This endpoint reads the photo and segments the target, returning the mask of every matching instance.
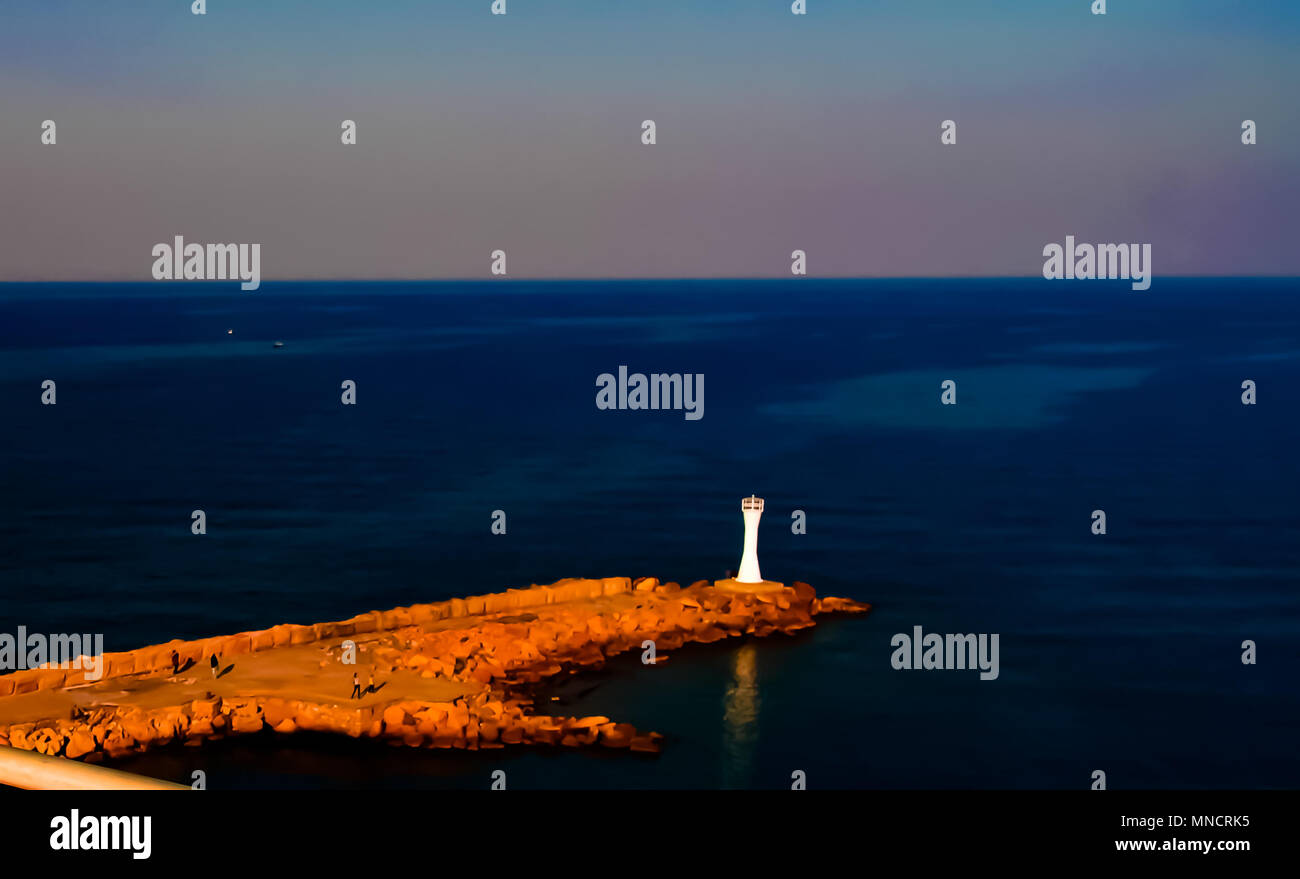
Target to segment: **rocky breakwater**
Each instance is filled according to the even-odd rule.
[[[811,626],[820,613],[866,613],[871,606],[846,599],[818,597],[808,584],[760,594],[719,590],[702,580],[687,588],[653,579],[608,578],[601,580],[563,580],[553,584],[366,614],[336,623],[290,626],[192,642],[176,642],[105,656],[105,678],[86,682],[76,670],[40,669],[0,676],[0,745],[95,762],[173,743],[195,745],[232,735],[270,731],[284,736],[305,729],[383,740],[396,746],[483,749],[529,744],[568,747],[598,746],[656,753],[663,737],[605,717],[554,716],[535,712],[532,693],[538,683],[603,665],[609,657],[653,643],[657,663],[689,641],[707,643],[731,637],[790,634]],[[349,698],[355,673],[363,685],[377,682],[358,699]],[[214,654],[226,669],[214,680],[207,666]],[[173,652],[183,667],[173,672]]]

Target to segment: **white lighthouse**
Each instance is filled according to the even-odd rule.
[[[764,507],[764,500],[753,495],[743,499],[741,508],[745,527],[742,554],[739,570],[735,578],[716,581],[715,587],[749,592],[768,591],[785,588],[782,583],[764,580],[760,572],[757,554],[757,547],[759,523]]]
[[[735,579],[741,583],[761,583],[762,579],[757,556],[757,543],[759,523],[764,507],[764,500],[752,496],[742,500],[742,513],[745,525],[742,555],[738,574]]]

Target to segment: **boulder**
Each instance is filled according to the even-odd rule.
[[[603,746],[613,748],[622,748],[630,746],[635,730],[632,725],[619,723],[615,724],[602,724],[598,729],[599,733],[599,741]]]
[[[245,713],[236,713],[231,716],[231,730],[235,733],[252,733],[261,731],[263,724],[263,720],[260,713],[255,714]]]
[[[28,739],[35,742],[35,750],[48,756],[60,756],[67,738],[63,734],[56,730],[44,727]]]
[[[215,697],[210,699],[196,700],[190,704],[190,716],[195,719],[205,718],[209,719],[220,710],[221,702],[220,698]]]
[[[634,736],[630,743],[630,749],[634,751],[648,753],[658,753],[660,750],[659,744],[649,736]]]
[[[17,724],[10,727],[8,731],[10,746],[22,750],[33,750],[33,745],[28,743],[28,736],[34,728],[34,724]]]
[[[103,749],[109,756],[114,758],[127,755],[133,752],[136,748],[136,742],[129,736],[122,732],[118,732],[110,736],[105,740]]]
[[[291,712],[283,699],[271,698],[261,703],[263,722],[272,728],[276,728],[286,719],[290,717]]]
[[[614,577],[610,578],[605,578],[601,581],[603,586],[602,595],[612,595],[624,593],[631,591],[632,587],[630,578],[624,577]]]
[[[391,705],[385,709],[382,716],[384,724],[387,729],[396,729],[406,724],[408,717],[405,710],[399,705]]]
[[[610,723],[610,718],[601,716],[589,716],[572,720],[567,726],[571,729],[583,729],[599,727]]]

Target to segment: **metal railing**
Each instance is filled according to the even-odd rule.
[[[32,790],[188,790],[189,786],[159,780],[119,770],[0,745],[0,785]]]

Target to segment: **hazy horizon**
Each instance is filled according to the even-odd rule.
[[[592,2],[511,3],[506,16],[492,16],[487,0],[459,3],[394,2],[375,8],[342,2],[220,0],[196,17],[185,2],[142,0],[128,8],[73,0],[6,9],[0,44],[0,171],[8,208],[0,216],[0,281],[151,281],[152,246],[182,234],[189,243],[260,243],[262,280],[469,280],[489,277],[490,253],[506,251],[509,279],[790,278],[791,251],[805,250],[809,278],[1032,277],[1041,273],[1043,245],[1065,240],[1151,243],[1154,278],[1300,275],[1300,133],[1292,91],[1300,75],[1300,6],[1268,0],[1243,6],[1215,0],[1134,4],[1113,1],[1106,16],[1093,16],[1086,0],[973,4],[951,0],[811,0],[807,16],[791,16],[788,2]],[[357,144],[340,143],[342,120],[357,121]],[[940,144],[940,123],[957,122],[957,144]],[[1240,143],[1244,119],[1257,122],[1258,144]],[[656,120],[657,144],[639,141],[645,119]],[[46,119],[57,124],[57,144],[40,142]]]
[[[1041,274],[1025,275],[990,274],[986,275],[955,274],[951,275],[826,275],[807,277],[740,275],[716,276],[608,277],[434,277],[420,278],[341,277],[329,278],[290,277],[262,279],[262,287],[271,284],[351,284],[370,283],[393,284],[508,284],[512,282],[529,283],[639,283],[762,281],[782,282],[841,281],[986,281],[997,280],[1022,281],[1042,279]],[[238,288],[239,279],[208,280],[98,279],[88,278],[49,280],[16,278],[0,280],[0,286],[39,285],[92,285],[115,286],[152,285],[186,285],[197,290],[205,286],[216,288],[220,285]],[[1165,274],[1156,277],[1171,280],[1211,280],[1286,281],[1300,278],[1297,274],[1213,274],[1209,273]],[[1113,285],[1129,285],[1128,279],[1102,279]]]

